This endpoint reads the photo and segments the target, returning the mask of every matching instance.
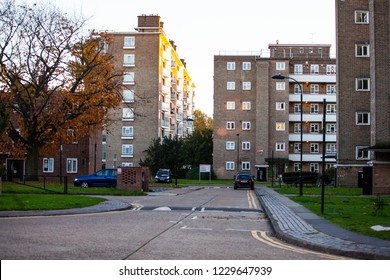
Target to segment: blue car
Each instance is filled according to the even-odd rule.
[[[116,186],[117,178],[117,169],[103,169],[91,175],[81,176],[74,179],[74,186],[81,186],[82,188],[95,187],[114,187]]]

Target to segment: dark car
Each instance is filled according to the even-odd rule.
[[[234,183],[234,189],[241,188],[249,188],[253,190],[254,188],[254,181],[251,175],[245,174],[237,174]]]
[[[168,183],[172,182],[172,175],[170,169],[159,169],[155,177],[155,182],[166,182]]]
[[[93,174],[84,176],[81,176],[74,179],[74,186],[80,186],[84,188],[93,187],[114,187],[116,186],[117,178],[117,169],[103,169]]]
[[[236,173],[233,178],[234,179],[239,175],[248,175],[252,177],[253,179],[255,178],[250,171],[240,171]]]

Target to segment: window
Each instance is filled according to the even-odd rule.
[[[368,160],[370,159],[370,155],[368,149],[367,151],[368,146],[356,146],[356,160]]]
[[[337,90],[337,89],[336,85],[329,85],[329,83],[326,87],[326,93],[328,94],[332,94],[332,95],[336,94]]]
[[[235,82],[227,82],[227,90],[235,90]]]
[[[124,62],[123,66],[135,66],[135,55],[133,54],[125,54],[124,57]]]
[[[301,124],[299,123],[295,123],[294,126],[294,133],[300,133],[301,131]]]
[[[370,113],[368,112],[356,112],[356,125],[370,125]]]
[[[235,62],[227,62],[227,70],[235,70]]]
[[[235,142],[233,141],[227,141],[226,144],[226,150],[234,150],[235,148]]]
[[[315,123],[311,123],[313,124],[310,124],[310,132],[313,133],[319,133],[319,124]]]
[[[336,65],[327,65],[326,67],[326,71],[327,75],[335,75],[336,73]]]
[[[285,82],[276,82],[276,89],[277,91],[281,91],[285,90],[286,86],[285,87]]]
[[[129,162],[122,162],[122,167],[132,167],[135,165],[133,163]]]
[[[296,114],[301,112],[301,104],[294,104],[294,113]]]
[[[226,124],[226,129],[229,130],[234,130],[235,128],[235,122],[233,121],[228,121]]]
[[[135,94],[134,95],[134,90],[123,90],[123,102],[127,102],[130,103],[134,102],[134,98]]]
[[[313,114],[318,114],[319,112],[319,105],[317,104],[311,104],[310,107],[310,113]]]
[[[242,170],[250,170],[250,162],[242,162],[241,167],[242,165]]]
[[[134,113],[132,108],[123,108],[122,119],[125,120],[133,120],[134,118]]]
[[[135,37],[124,37],[124,48],[134,48],[135,46]]]
[[[247,71],[251,70],[251,62],[243,62],[242,67],[242,69]]]
[[[227,110],[235,110],[235,102],[233,101],[228,101],[227,104]]]
[[[294,153],[300,153],[301,151],[301,143],[294,143]]]
[[[242,142],[242,150],[250,150],[251,146],[250,144],[252,144],[250,142],[246,141],[244,142]]]
[[[242,129],[245,130],[250,130],[251,128],[251,122],[249,121],[243,121],[242,124]]]
[[[336,153],[336,144],[334,143],[327,143],[326,146],[326,153]]]
[[[235,162],[231,161],[227,161],[229,162],[226,162],[226,170],[235,170]]]
[[[285,110],[285,102],[276,102],[276,110]]]
[[[358,24],[369,24],[369,12],[367,11],[355,11],[355,23]]]
[[[242,85],[242,90],[251,90],[251,82],[243,82]]]
[[[301,86],[299,84],[295,84],[294,87],[294,94],[301,94],[302,92]]]
[[[129,137],[127,138],[132,138],[134,134],[134,130],[132,126],[123,126],[122,129],[122,137],[126,138]]]
[[[123,78],[123,84],[134,84],[135,80],[135,73],[133,72],[125,72]]]
[[[251,102],[249,101],[246,101],[242,102],[242,110],[251,110]]]
[[[299,53],[302,54],[304,53],[304,48],[300,47],[299,49]]]
[[[129,144],[122,144],[122,157],[131,156],[133,155],[133,145]]]
[[[276,122],[276,130],[279,131],[285,131],[285,122]]]
[[[331,134],[335,134],[336,132],[336,124],[327,124],[326,127],[326,133]]]
[[[276,62],[276,70],[285,70],[285,62]]]
[[[317,64],[314,64],[310,65],[310,74],[319,74],[319,65]]]
[[[319,153],[319,144],[317,143],[311,143],[310,146],[310,153]]]
[[[300,171],[300,165],[301,167],[300,163],[294,163],[294,171],[296,172]]]
[[[294,74],[303,74],[303,65],[301,64],[295,64],[294,67]]]
[[[313,172],[318,173],[319,171],[319,164],[317,163],[311,163],[310,166],[310,171]]]
[[[370,56],[369,51],[369,45],[367,44],[356,44],[355,47],[355,56],[358,57],[368,57]]]
[[[66,162],[67,162],[66,167],[67,174],[68,173],[77,173],[77,171],[78,159],[74,158],[68,158]]]
[[[276,146],[275,147],[276,151],[285,151],[285,143],[283,142],[276,142]]]
[[[356,78],[356,91],[369,91],[370,89],[370,79],[368,78]]]
[[[336,104],[327,104],[327,106],[326,113],[329,114],[336,114]]]
[[[46,173],[53,173],[54,171],[54,158],[43,158],[43,172]]]
[[[319,85],[317,84],[311,84],[310,87],[310,93],[313,94],[318,94],[319,92]]]

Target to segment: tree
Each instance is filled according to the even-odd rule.
[[[194,124],[195,130],[200,131],[213,130],[214,125],[214,121],[212,117],[210,117],[206,114],[201,111],[201,110],[198,109],[194,111],[194,116],[195,116],[194,120]]]
[[[86,136],[92,131],[99,128],[103,125],[109,110],[119,105],[121,99],[119,94],[120,84],[119,74],[114,72],[113,63],[113,58],[104,52],[104,43],[107,39],[105,35],[92,32],[88,36],[83,35],[83,27],[87,21],[77,18],[72,19],[53,6],[25,5],[17,5],[12,1],[3,1],[0,10],[0,86],[0,102],[5,110],[4,116],[10,115],[5,130],[0,142],[0,149],[16,156],[26,157],[27,165],[27,174],[38,175],[38,154],[52,151],[57,149],[61,138],[62,143],[74,142],[76,138]]]
[[[164,137],[163,139],[159,138],[153,139],[151,144],[146,151],[145,150],[146,155],[145,159],[140,161],[140,166],[149,166],[154,174],[160,168],[166,168],[172,171],[174,176],[178,176],[177,175],[178,170],[182,168],[182,166],[186,164],[186,160],[182,153],[183,139]]]
[[[152,172],[156,172],[160,168],[169,168],[174,174],[174,176],[178,176],[179,171],[185,167],[189,166],[192,168],[199,167],[199,164],[211,164],[213,160],[212,156],[213,150],[213,119],[204,114],[199,109],[194,112],[195,117],[194,121],[195,129],[192,135],[184,138],[169,138],[167,137],[154,139],[151,144],[145,152],[145,159],[140,161],[140,166],[147,166],[151,168]]]

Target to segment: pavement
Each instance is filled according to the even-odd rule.
[[[338,255],[356,259],[375,260],[390,260],[390,241],[380,239],[366,236],[349,231],[342,228],[317,215],[300,205],[291,200],[286,196],[282,195],[267,187],[256,187],[255,192],[257,197],[273,228],[275,236],[280,239],[298,246],[326,253]],[[97,205],[89,207],[61,210],[31,211],[0,211],[0,217],[41,216],[45,216],[94,213],[102,212],[126,210],[134,208],[134,206],[123,201],[115,200],[108,200]],[[152,195],[176,195],[187,191],[184,189],[175,189],[174,193],[170,192],[161,193],[157,192],[149,193]]]

